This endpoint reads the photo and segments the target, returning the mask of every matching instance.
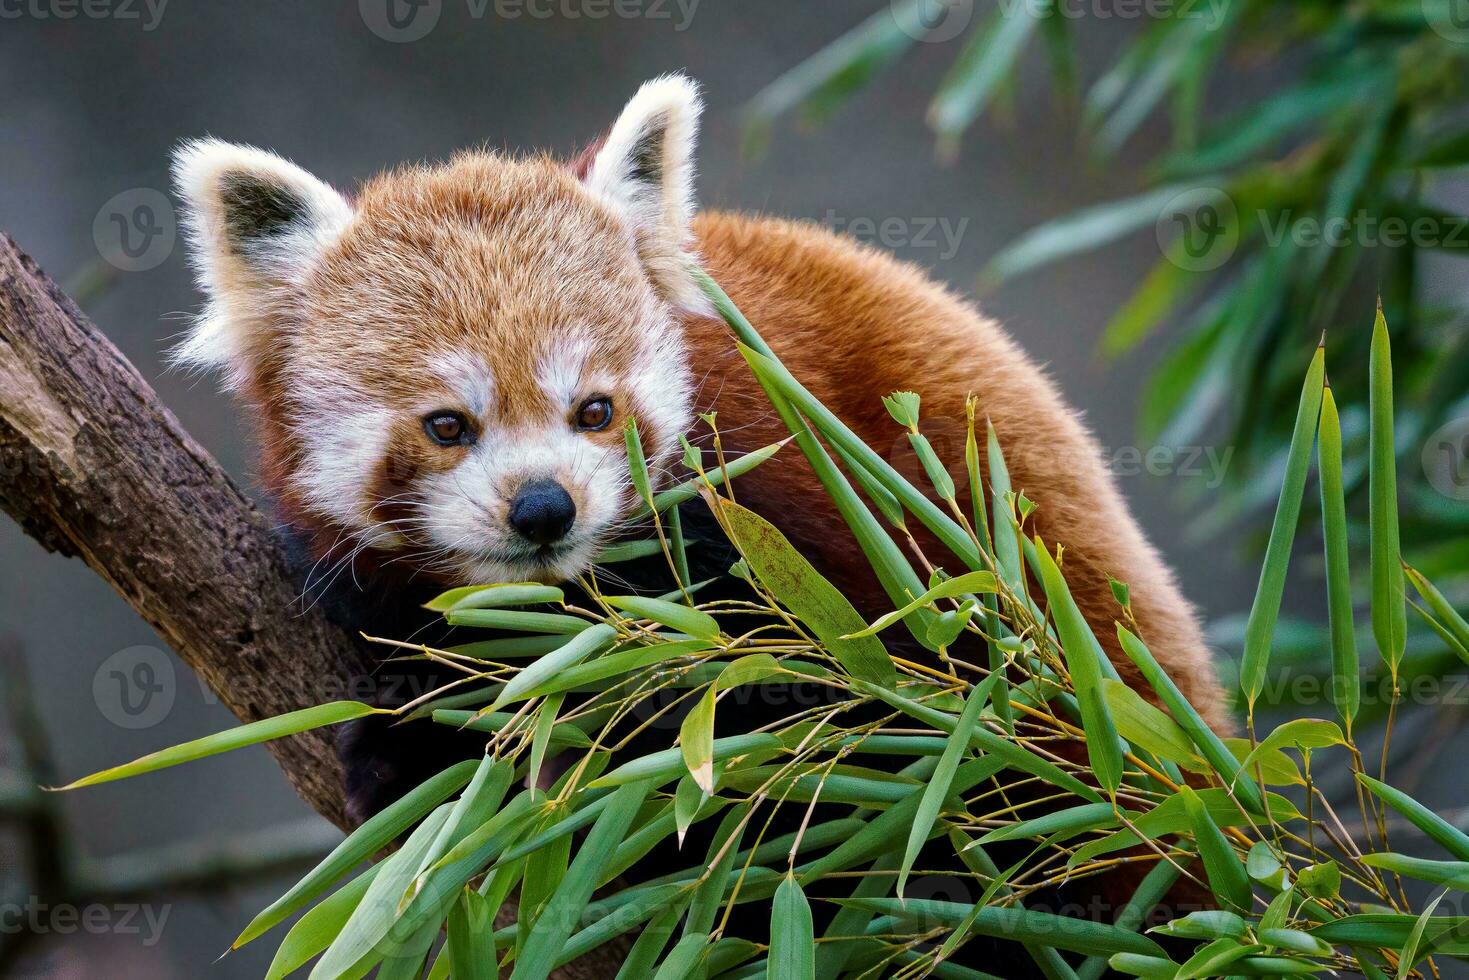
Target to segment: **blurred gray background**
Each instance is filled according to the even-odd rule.
[[[593,16],[609,7],[594,0],[541,0],[542,18],[514,3],[431,0],[420,16],[440,15],[425,35],[409,42],[383,39],[383,2],[206,4],[195,0],[97,2],[95,17],[60,0],[5,0],[0,9],[0,225],[63,284],[82,291],[86,311],[155,386],[187,427],[247,486],[252,458],[234,409],[211,382],[166,371],[163,354],[198,304],[180,244],[143,257],[141,271],[122,271],[101,258],[118,252],[103,214],[152,190],[166,192],[169,152],[180,139],[207,134],[273,148],[342,187],[400,161],[439,158],[471,144],[571,152],[607,126],[643,79],[684,68],[705,84],[708,103],[698,191],[705,206],[804,217],[837,225],[896,219],[884,244],[966,293],[986,260],[1016,235],[1045,218],[1137,189],[1126,161],[1099,173],[1075,150],[1074,123],[1056,108],[1041,64],[1029,67],[1036,84],[1017,86],[1014,124],[977,126],[956,166],[938,166],[923,118],[926,95],[955,54],[948,44],[919,44],[892,83],[869,90],[822,127],[784,126],[758,161],[741,157],[740,108],[761,86],[887,1],[645,0],[642,17]],[[156,636],[83,565],[49,555],[0,518],[0,630],[21,640],[61,776],[69,779],[226,726],[234,721],[182,667],[170,668]],[[1107,447],[1130,445],[1138,380],[1157,350],[1108,368],[1093,353],[1100,329],[1158,254],[1151,233],[1011,285],[983,302],[1052,373]],[[65,796],[60,802],[78,848],[97,859],[148,847],[313,821],[265,752],[258,749]],[[48,932],[11,971],[20,976],[223,977],[261,976],[279,933],[215,963],[244,923],[290,882],[282,877],[197,898],[167,894],[150,901],[152,914],[166,916],[155,938],[146,921],[90,930],[41,913]],[[1211,616],[1237,611],[1249,600],[1255,578],[1220,547],[1185,543],[1175,492],[1180,481],[1209,476],[1176,474],[1120,476],[1139,518],[1178,569],[1188,592]],[[121,710],[114,670],[147,662],[164,690],[143,719]],[[13,839],[0,846],[4,901],[26,902],[30,886]],[[1102,22],[1083,35],[1098,53],[1115,43],[1130,25]],[[952,236],[919,234],[930,221],[944,221]],[[1133,160],[1160,134],[1143,134]]]

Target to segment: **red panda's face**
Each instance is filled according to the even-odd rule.
[[[342,536],[342,547],[380,550],[451,583],[566,579],[585,569],[637,502],[628,475],[624,429],[634,419],[654,472],[670,463],[691,420],[691,375],[681,335],[680,308],[698,305],[687,276],[687,203],[666,196],[687,183],[687,148],[696,104],[687,82],[662,80],[639,94],[584,177],[549,159],[511,160],[488,154],[465,154],[444,167],[401,169],[370,181],[352,202],[274,155],[221,144],[192,144],[177,165],[211,307],[181,353],[187,361],[221,365],[261,414],[267,477],[305,513]]]

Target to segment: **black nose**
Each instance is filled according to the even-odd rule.
[[[572,527],[576,514],[575,504],[565,489],[554,480],[544,479],[527,482],[521,487],[511,502],[508,515],[509,524],[521,535],[538,545],[548,545],[562,538]]]

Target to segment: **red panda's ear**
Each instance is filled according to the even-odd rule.
[[[587,188],[615,206],[631,224],[637,238],[640,254],[652,280],[673,303],[705,313],[710,305],[688,271],[693,263],[691,221],[694,210],[694,152],[702,104],[696,84],[684,75],[668,75],[646,82],[624,109],[588,169],[585,179]]]
[[[230,385],[243,384],[249,373],[249,361],[271,342],[272,329],[289,311],[285,309],[325,248],[336,239],[352,218],[353,209],[342,195],[314,176],[277,155],[254,148],[205,138],[183,144],[174,155],[173,174],[199,285],[208,298],[207,308],[173,356],[187,366],[225,369]]]

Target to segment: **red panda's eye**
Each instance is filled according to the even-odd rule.
[[[577,427],[584,431],[596,431],[604,429],[609,425],[613,417],[613,408],[610,398],[604,397],[596,397],[584,402],[578,410],[576,421]]]
[[[427,433],[437,442],[442,445],[457,445],[469,441],[470,433],[468,423],[461,414],[449,412],[440,412],[426,417],[424,422]]]

